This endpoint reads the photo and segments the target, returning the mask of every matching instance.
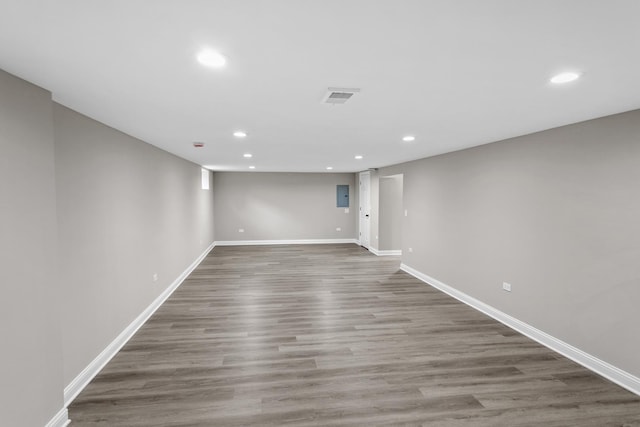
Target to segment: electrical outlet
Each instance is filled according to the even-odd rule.
[[[337,232],[341,231],[341,227],[336,227],[336,231],[339,231]]]
[[[406,208],[404,211],[404,216],[407,217],[408,215],[408,211]]]
[[[244,233],[245,230],[243,228],[239,228],[241,229],[238,229],[239,234],[240,233]]]
[[[413,250],[410,246],[408,249],[409,253],[412,253],[413,251]]]
[[[349,208],[345,208],[344,211],[345,214],[348,214],[349,212]]]
[[[158,280],[158,274],[156,273],[154,273],[152,277],[153,282],[157,282]]]
[[[502,287],[502,289],[506,291],[511,292],[511,284],[507,283],[508,282],[503,282]]]

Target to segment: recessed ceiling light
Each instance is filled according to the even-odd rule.
[[[226,59],[223,55],[218,52],[211,49],[202,49],[197,55],[197,60],[203,65],[212,68],[220,68],[226,65]]]
[[[243,138],[247,136],[247,133],[243,131],[237,131],[233,133],[233,137],[234,136],[238,138]]]
[[[249,169],[255,169],[255,166],[249,166]]]
[[[575,80],[579,78],[581,74],[574,72],[564,72],[553,76],[550,80],[550,82],[556,84],[561,84],[570,82]]]
[[[242,156],[246,158],[251,158],[252,156],[252,154],[248,153],[246,153]]]
[[[326,170],[331,170],[334,168],[332,166],[328,166],[327,168],[326,166]]]
[[[358,160],[363,159],[363,156],[361,155],[356,155],[355,158],[356,159]]]
[[[402,137],[402,140],[406,142],[410,142],[415,140],[415,136],[409,135]]]

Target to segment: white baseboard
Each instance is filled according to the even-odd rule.
[[[243,246],[266,245],[289,245],[312,244],[357,244],[357,239],[301,239],[299,240],[244,240],[222,241],[216,241],[214,246]]]
[[[399,250],[379,250],[372,247],[368,249],[370,250],[369,251],[378,256],[401,256],[403,251]]]
[[[136,332],[164,302],[182,283],[188,276],[200,263],[214,247],[216,243],[213,243],[185,270],[130,324],[77,376],[64,388],[64,401],[66,408],[88,384],[130,339]]]
[[[590,370],[602,376],[635,394],[640,395],[640,378],[629,373],[591,355],[569,344],[507,314],[464,293],[429,276],[416,270],[405,264],[401,264],[401,269],[424,282],[487,315],[558,353],[572,360]]]
[[[65,427],[65,426],[69,425],[70,421],[68,417],[68,411],[65,405],[65,408],[61,409],[45,426],[46,427]]]

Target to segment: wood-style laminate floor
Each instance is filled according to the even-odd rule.
[[[398,257],[377,257],[355,245],[304,245],[292,246],[217,247],[68,408],[73,426],[366,426],[377,425],[476,426],[640,426],[640,398],[400,271]]]

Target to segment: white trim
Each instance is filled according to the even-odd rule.
[[[164,302],[182,283],[188,276],[200,263],[215,246],[215,243],[213,243],[185,270],[129,325],[77,376],[64,388],[64,398],[65,406],[69,406],[77,396],[102,369],[131,338],[136,332]]]
[[[69,425],[70,421],[68,417],[68,411],[66,407],[63,407],[44,427],[64,427]]]
[[[245,240],[223,241],[215,241],[215,246],[225,246],[270,245],[289,245],[312,244],[357,244],[357,239],[302,239],[300,240]]]
[[[401,256],[403,251],[399,250],[379,250],[372,247],[368,249],[374,254],[377,256]]]
[[[371,170],[358,172],[358,180],[359,184],[358,189],[358,200],[359,204],[358,217],[358,240],[360,241],[359,245],[369,250],[372,245],[371,238]],[[363,187],[366,187],[366,192],[363,191]],[[362,184],[366,181],[366,185]],[[366,236],[366,240],[362,238]]]
[[[420,272],[405,264],[401,264],[401,269],[424,282],[487,315],[558,353],[636,394],[640,396],[640,378],[612,365],[538,329],[472,297],[425,274]]]

